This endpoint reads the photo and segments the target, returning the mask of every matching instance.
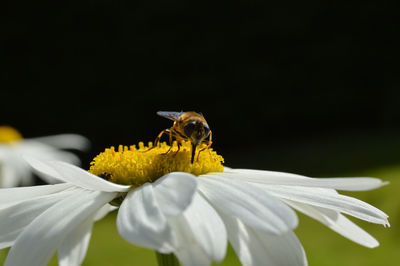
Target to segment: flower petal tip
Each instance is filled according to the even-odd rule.
[[[384,224],[383,224],[385,228],[390,228],[391,226],[387,219],[386,220]]]
[[[370,243],[366,243],[362,246],[364,246],[371,249],[376,248],[380,246],[380,244],[377,240],[373,239],[376,240]]]

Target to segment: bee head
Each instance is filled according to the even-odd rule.
[[[189,138],[194,145],[198,145],[200,143],[206,138],[210,135],[210,130],[208,124],[200,121],[189,121],[184,127],[184,131],[185,135]]]

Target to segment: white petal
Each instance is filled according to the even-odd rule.
[[[117,227],[120,235],[133,244],[157,250],[162,253],[170,253],[173,249],[173,237],[169,226],[166,219],[156,201],[151,184],[147,183],[129,193],[122,203],[119,210],[117,218]]]
[[[77,156],[71,152],[63,151],[44,144],[39,142],[29,141],[25,141],[20,144],[16,150],[20,155],[30,156],[42,160],[55,160],[67,162],[74,164],[80,164],[80,160],[78,156]]]
[[[0,160],[4,159],[6,156],[7,158],[8,148],[9,145],[0,144]]]
[[[259,188],[246,183],[221,177],[208,176],[204,175],[199,178],[199,189],[211,203],[216,208],[220,211],[230,216],[236,217],[248,225],[266,233],[279,234],[291,230],[297,226],[298,220],[295,212],[284,203],[270,195],[266,192]]]
[[[75,165],[81,165],[81,163],[80,158],[76,155],[74,153],[60,150],[56,150],[54,148],[53,150],[43,151],[35,151],[35,154],[37,158],[41,160],[58,161],[66,162]]]
[[[63,191],[63,192],[40,196],[34,198],[29,200],[23,201],[19,201],[13,204],[2,204],[0,208],[0,217],[3,217],[0,220],[0,249],[11,246],[14,242],[18,236],[24,229],[28,225],[38,216],[46,210],[57,202],[69,196],[73,191]],[[13,190],[17,192],[18,188]]]
[[[0,143],[0,187],[15,187],[21,185],[21,184],[28,185],[32,184],[33,181],[29,166],[24,162],[18,152],[14,149],[2,147]]]
[[[336,232],[349,239],[359,244],[367,247],[372,248],[379,246],[379,242],[369,234],[341,214],[335,211],[331,210],[304,204],[297,202],[287,201],[288,204],[299,211],[319,221],[327,226]]]
[[[35,138],[29,139],[28,141],[32,140],[33,141],[37,141],[57,148],[64,149],[73,149],[85,151],[89,149],[90,145],[90,141],[85,137],[80,135],[74,134],[61,134],[57,135],[54,135]]]
[[[278,266],[284,266],[288,265],[293,266],[302,266],[307,265],[307,259],[303,248],[296,236],[292,231],[287,232],[281,235],[276,236],[259,232],[247,226],[238,220],[227,216],[222,216],[227,228],[229,239],[239,259],[244,266],[257,266],[261,265]]]
[[[98,210],[94,216],[94,221],[98,221],[104,218],[108,213],[117,209],[119,208],[114,206],[107,204]]]
[[[32,168],[34,173],[35,173],[42,179],[46,182],[50,184],[58,183],[61,182],[65,182],[63,178],[46,159],[39,159],[36,154],[36,156],[35,157],[26,155],[22,156],[25,162]],[[57,158],[57,157],[53,158],[50,158],[53,160]]]
[[[226,254],[227,244],[227,235],[224,223],[223,222],[217,213],[206,200],[202,198],[199,194],[196,194],[192,205],[183,215],[187,220],[192,231],[195,239],[203,249],[210,259],[217,262],[221,262],[224,258]]]
[[[58,249],[58,258],[59,266],[80,266],[85,258],[89,243],[91,235],[93,223],[93,215],[87,218],[83,223],[79,225],[71,232],[64,238]]]
[[[5,162],[0,162],[0,187],[5,188],[10,188],[18,186],[21,181],[20,179],[20,175],[15,171],[15,168],[8,164],[4,161]]]
[[[184,266],[207,266],[211,264],[211,260],[204,250],[197,242],[194,235],[192,230],[189,225],[189,223],[182,215],[177,217],[172,217],[168,219],[169,224],[173,231],[176,241],[176,246],[174,252],[180,262]]]
[[[125,192],[129,190],[130,186],[116,184],[105,180],[82,169],[78,167],[64,162],[53,161],[51,162],[44,162],[50,167],[54,168],[59,174],[65,182],[68,182],[80,187],[91,190],[110,192]]]
[[[62,239],[71,232],[74,228],[80,224],[89,216],[106,203],[114,198],[117,193],[95,192],[81,189],[77,189],[70,196],[60,201],[48,209],[31,222],[18,237],[9,252],[4,265],[7,266],[26,266],[24,265],[37,266],[46,265],[57,248]]]
[[[203,250],[196,242],[191,242],[193,243],[190,243],[184,248],[178,250],[174,253],[180,262],[181,266],[208,266],[212,263],[211,262],[210,258],[205,254]]]
[[[13,187],[21,185],[27,186],[33,184],[33,178],[30,167],[25,162],[22,158],[19,152],[14,149],[9,149],[7,154],[5,158],[1,159],[0,166],[0,172],[2,167],[5,180],[3,180],[3,187]]]
[[[334,191],[327,189],[323,189],[302,187],[284,186],[261,185],[266,188],[264,189],[277,197],[303,203],[321,207],[334,210],[345,213],[364,220],[374,223],[389,225],[387,219],[388,216],[383,212],[369,204],[354,198],[336,193]]]
[[[0,189],[0,208],[4,205],[10,204],[14,204],[20,201],[28,200],[32,198],[38,197],[63,191],[67,189],[72,187],[72,184],[65,184],[47,185],[38,186],[30,187],[26,187],[8,188]]]
[[[313,187],[330,188],[341,190],[354,191],[361,191],[375,189],[387,184],[389,182],[384,182],[378,178],[364,177],[355,177],[333,178],[311,178],[299,175],[281,172],[244,169],[229,169],[223,175],[232,178],[243,180],[250,182],[264,184],[280,185],[299,186]]]
[[[182,226],[176,226],[174,231],[179,230],[183,227],[188,228],[192,234],[186,233],[186,238],[183,238],[178,245],[178,249],[187,247],[190,243],[195,242],[201,247],[210,260],[221,262],[225,256],[227,245],[227,233],[224,224],[219,216],[209,203],[198,194],[196,194],[193,199],[192,203],[182,216],[178,217],[181,221],[177,222]]]
[[[53,167],[48,161],[38,160],[37,158],[30,156],[24,155],[23,158],[34,170],[38,175],[47,177],[48,178],[53,179],[51,178],[56,179],[60,181],[64,181],[62,177]]]
[[[174,172],[164,176],[156,181],[153,185],[154,195],[162,212],[168,216],[176,216],[182,213],[187,207],[191,202],[194,194],[197,188],[197,179],[192,175],[187,173],[179,172]]]

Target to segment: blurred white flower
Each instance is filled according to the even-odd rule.
[[[89,140],[82,136],[74,134],[64,134],[49,136],[27,139],[22,138],[21,134],[14,128],[7,126],[0,126],[0,187],[13,187],[21,185],[24,186],[33,184],[33,177],[31,169],[22,158],[22,156],[28,156],[44,160],[57,160],[69,162],[75,164],[80,164],[79,158],[71,152],[60,150],[63,149],[74,149],[83,151],[88,149],[90,145]],[[52,183],[56,181],[50,177],[42,175],[41,178],[48,183]]]
[[[198,163],[190,164],[190,145],[182,146],[178,154],[159,155],[169,149],[165,145],[145,153],[146,148],[141,145],[138,150],[134,147],[121,147],[117,150],[108,149],[96,157],[89,172],[64,162],[50,162],[28,159],[29,163],[38,171],[63,181],[65,184],[26,188],[0,189],[0,248],[11,247],[4,266],[34,265],[45,265],[58,248],[59,265],[80,265],[84,258],[90,237],[91,226],[97,213],[107,207],[109,203],[121,202],[117,217],[117,228],[122,237],[134,244],[155,250],[163,254],[174,253],[184,266],[209,265],[214,261],[220,262],[225,257],[227,244],[229,239],[243,265],[308,265],[303,247],[292,230],[298,225],[297,215],[290,207],[297,209],[324,223],[337,232],[360,244],[373,248],[379,244],[374,238],[344,217],[341,212],[374,223],[388,225],[387,215],[373,206],[351,197],[340,195],[333,189],[350,190],[369,190],[385,185],[377,178],[343,178],[317,179],[279,172],[223,168],[220,162],[223,158],[212,151],[202,152]]]

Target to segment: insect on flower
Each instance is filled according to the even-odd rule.
[[[198,160],[200,152],[210,147],[212,143],[212,133],[203,115],[199,113],[191,111],[189,112],[173,112],[159,111],[156,113],[160,116],[173,120],[174,122],[172,127],[168,129],[165,129],[159,133],[154,142],[154,146],[152,147],[157,147],[162,136],[165,133],[169,134],[169,140],[170,148],[165,154],[169,153],[172,147],[172,142],[173,138],[177,140],[178,146],[178,152],[180,148],[182,141],[190,141],[192,145],[192,151],[191,162],[193,164],[197,146],[202,143],[207,143],[207,145],[199,150],[197,160]],[[208,138],[208,141],[205,140]]]

